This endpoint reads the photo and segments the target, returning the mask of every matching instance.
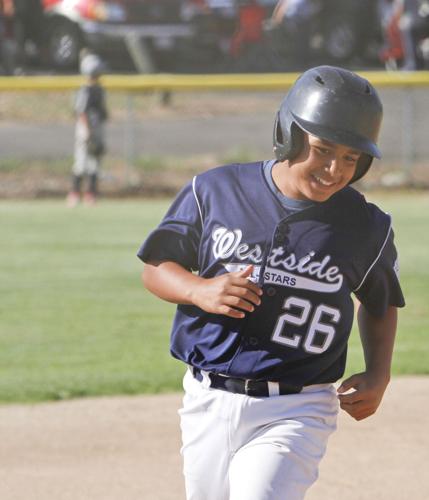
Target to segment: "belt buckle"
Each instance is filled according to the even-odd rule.
[[[245,394],[248,395],[249,395],[249,384],[250,380],[249,379],[245,379],[244,390]]]
[[[258,382],[262,382],[260,381],[249,379],[245,379],[244,382],[244,392],[247,396],[254,397],[259,397],[263,396],[261,393],[261,389],[259,386]]]

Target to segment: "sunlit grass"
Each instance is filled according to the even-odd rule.
[[[74,210],[67,209],[62,202],[0,202],[1,246],[0,253],[0,402],[35,401],[95,395],[171,391],[180,389],[184,366],[169,356],[169,333],[174,307],[157,299],[143,289],[139,277],[142,266],[135,255],[141,242],[160,219],[171,200],[143,200],[139,201],[103,201],[94,209],[79,207]],[[401,279],[408,306],[401,311],[394,363],[394,374],[412,373],[420,374],[429,373],[429,261],[427,250],[429,246],[429,195],[408,193],[400,195],[369,195],[392,215],[401,259]],[[362,355],[357,332],[353,331],[347,373],[362,369]]]

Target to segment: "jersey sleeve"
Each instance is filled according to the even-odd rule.
[[[106,96],[105,92],[103,88],[101,88],[100,98],[100,113],[101,119],[103,122],[108,120],[109,119],[109,115],[106,102]]]
[[[76,95],[75,104],[75,111],[76,115],[79,115],[83,113],[87,112],[88,108],[89,100],[89,90],[87,86],[82,86],[78,91]]]
[[[188,270],[197,271],[199,266],[198,263],[198,253],[202,230],[202,222],[199,202],[194,191],[193,183],[188,183],[178,195],[170,207],[162,221],[155,230],[151,232],[138,251],[137,255],[144,263],[153,262],[172,261],[178,263]]]
[[[383,316],[389,306],[404,307],[405,303],[399,280],[399,273],[398,254],[394,244],[394,234],[391,228],[389,234],[386,240],[385,244],[376,260],[368,270],[362,282],[354,292],[357,298],[368,311],[372,315],[378,317]]]

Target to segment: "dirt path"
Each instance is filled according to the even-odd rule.
[[[180,446],[177,411],[181,403],[181,394],[168,395],[91,399],[29,406],[0,406],[0,499],[5,500],[174,500],[184,498],[181,473]],[[427,431],[429,408],[429,377],[394,378],[386,396],[383,406],[377,415],[358,424],[342,412],[339,422],[339,429],[330,442],[327,455],[322,463],[320,480],[309,492],[306,500],[424,500],[428,498],[429,478],[427,471],[429,460],[429,435]]]

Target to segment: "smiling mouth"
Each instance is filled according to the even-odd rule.
[[[334,183],[336,182],[325,180],[313,174],[312,173],[312,178],[319,184],[325,187],[331,187],[336,184]]]

